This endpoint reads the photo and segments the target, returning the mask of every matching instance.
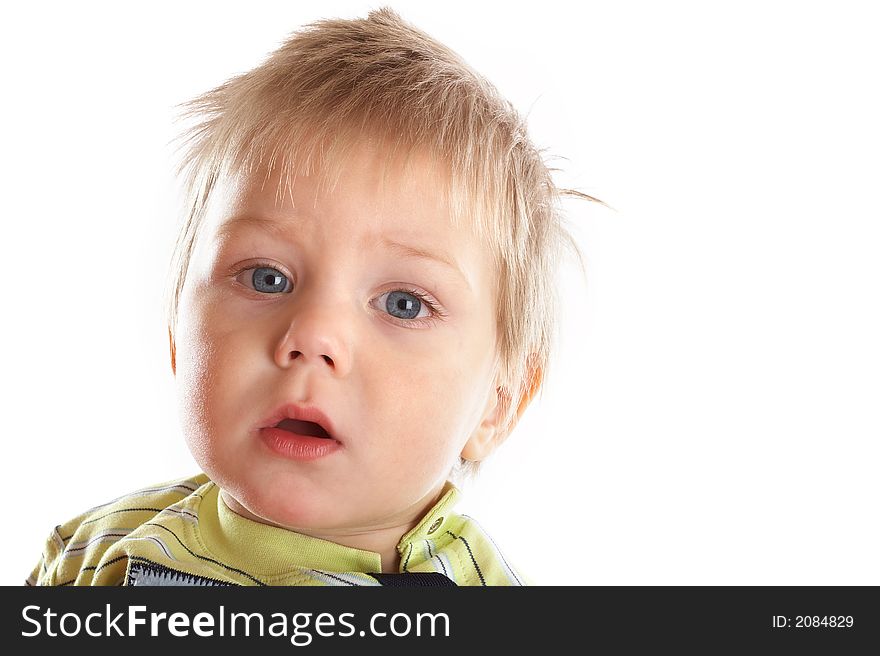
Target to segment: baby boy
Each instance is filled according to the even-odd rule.
[[[543,381],[555,327],[555,267],[561,247],[574,244],[560,223],[557,188],[515,110],[458,56],[387,9],[359,20],[322,20],[293,35],[261,65],[189,102],[183,166],[188,201],[174,260],[169,306],[170,361],[178,385],[183,432],[202,474],[125,495],[55,528],[28,583],[42,585],[521,585],[523,580],[476,521],[452,511],[458,494],[452,474],[471,473],[507,437]]]

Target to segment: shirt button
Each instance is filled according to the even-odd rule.
[[[440,527],[442,523],[444,518],[440,517],[440,518],[436,519],[429,528],[427,532],[428,535],[433,534]]]

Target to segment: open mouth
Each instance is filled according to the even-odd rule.
[[[290,419],[288,418],[279,422],[275,427],[296,434],[310,436],[327,439],[333,439],[322,426],[314,422]]]

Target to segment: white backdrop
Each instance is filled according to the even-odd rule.
[[[464,498],[461,509],[477,517],[511,558],[538,583],[572,584],[880,584],[880,524],[877,519],[880,418],[880,217],[879,26],[867,2],[608,3],[543,1],[529,10],[507,2],[388,2],[402,15],[457,50],[527,114],[535,141],[557,157],[561,183],[600,197],[618,210],[570,204],[569,218],[587,259],[587,281],[567,262],[562,283],[565,312],[558,358],[542,395]],[[2,492],[6,500],[1,583],[20,584],[39,557],[42,541],[55,524],[132,489],[197,471],[179,433],[161,299],[175,228],[171,148],[175,105],[255,65],[293,29],[319,17],[364,15],[373,2],[20,3],[4,12],[2,39],[3,209],[3,425]]]

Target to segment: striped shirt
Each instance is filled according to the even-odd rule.
[[[39,562],[27,580],[27,585],[282,585],[305,586],[341,585],[356,586],[381,584],[371,573],[382,573],[380,555],[249,520],[230,511],[220,497],[218,487],[203,474],[191,478],[171,481],[129,494],[92,509],[54,529],[47,540]],[[472,518],[451,512],[460,492],[449,482],[439,502],[399,541],[400,573],[439,573],[457,585],[524,585],[524,578],[510,565],[493,541]]]

